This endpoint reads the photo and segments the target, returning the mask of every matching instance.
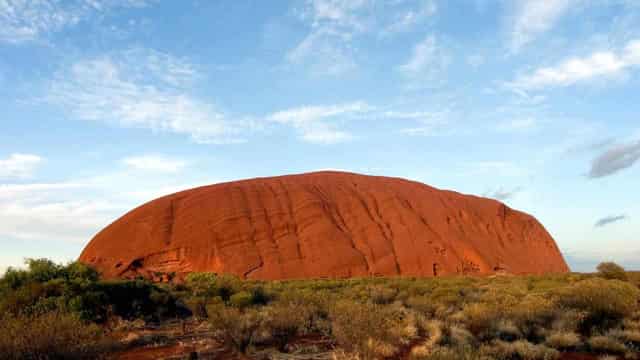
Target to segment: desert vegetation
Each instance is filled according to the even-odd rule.
[[[153,336],[153,330],[164,324],[174,324],[181,339],[191,332],[210,344],[206,354],[194,345],[183,356],[207,358],[368,359],[555,359],[581,354],[593,359],[640,359],[640,274],[626,271],[613,263],[601,264],[598,273],[533,276],[332,279],[289,281],[243,281],[233,276],[195,273],[171,284],[154,284],[142,279],[103,282],[92,269],[77,263],[59,265],[47,260],[28,260],[26,270],[10,269],[0,280],[0,359],[95,358],[119,358],[132,349],[176,346],[171,336]]]

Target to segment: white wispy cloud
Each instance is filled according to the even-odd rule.
[[[554,66],[539,68],[532,73],[520,76],[513,81],[507,84],[507,87],[516,91],[520,91],[537,90],[552,87],[558,87],[569,86],[578,83],[605,76],[609,76],[617,74],[626,69],[640,65],[640,39],[631,40],[621,51],[597,51],[588,56],[582,58],[576,57],[566,60]]]
[[[392,16],[393,20],[381,30],[381,35],[384,36],[407,31],[412,29],[417,25],[436,14],[437,10],[437,5],[435,1],[430,1],[421,1],[418,8],[413,9],[409,9],[398,13],[394,16]]]
[[[87,19],[93,15],[104,12],[116,7],[142,7],[151,1],[137,0],[70,0],[66,1],[46,0],[1,0],[0,5],[0,42],[20,43],[37,39],[48,34],[60,31],[65,28],[73,26]]]
[[[536,0],[520,0],[514,1],[515,9],[514,13],[510,15],[509,24],[509,34],[510,48],[513,52],[517,52],[523,47],[532,42],[540,35],[552,29],[562,16],[570,10],[571,6],[580,0],[546,0],[542,1]]]
[[[74,117],[83,120],[106,122],[126,127],[150,129],[156,131],[189,135],[197,143],[225,143],[240,142],[244,140],[242,132],[252,125],[248,120],[230,121],[226,115],[213,105],[190,94],[190,89],[187,85],[199,76],[194,66],[183,60],[149,49],[135,49],[123,52],[80,61],[57,73],[49,87],[47,100],[60,107]]]
[[[331,22],[336,26],[347,28],[362,30],[365,26],[356,12],[360,10],[368,4],[368,0],[354,0],[350,1],[332,0],[307,0],[306,5],[302,10],[300,14],[302,18],[311,19],[313,27],[321,27],[325,25],[325,22]]]
[[[363,112],[372,109],[369,105],[361,101],[360,101],[343,104],[324,106],[303,106],[276,112],[270,115],[269,118],[273,121],[281,123],[306,124],[321,119],[349,113]]]
[[[355,102],[335,105],[321,106],[302,106],[276,112],[266,117],[269,121],[291,126],[299,132],[301,137],[305,141],[313,143],[329,144],[347,141],[353,138],[351,134],[338,128],[331,120],[341,120],[348,119],[356,115],[365,113],[373,110],[373,107],[363,102],[359,101]]]
[[[290,64],[299,65],[308,65],[313,74],[322,75],[337,75],[345,73],[356,68],[356,63],[352,56],[350,47],[345,39],[341,39],[339,35],[327,30],[319,30],[311,33],[301,42],[294,48],[287,53],[286,59]]]
[[[404,72],[411,73],[421,72],[422,71],[435,61],[437,48],[436,44],[436,40],[433,35],[429,35],[419,43],[414,46],[412,55],[407,62],[399,66],[399,69]]]
[[[449,111],[410,111],[376,107],[362,101],[321,106],[306,106],[296,107],[272,113],[265,118],[269,121],[290,126],[298,132],[301,139],[307,142],[321,144],[332,144],[347,141],[359,137],[340,128],[340,124],[350,120],[359,119],[367,119],[371,121],[393,121],[408,122],[398,131],[404,135],[421,136],[434,136],[447,135],[454,132],[449,123]],[[410,127],[409,123],[417,126]]]
[[[449,54],[439,45],[435,35],[428,35],[421,41],[414,46],[410,57],[405,63],[398,66],[398,70],[408,79],[411,87],[418,87],[429,86],[434,81],[446,70],[450,62]]]
[[[337,75],[344,74],[357,69],[358,65],[356,58],[358,51],[358,39],[365,36],[387,37],[391,35],[412,30],[424,23],[426,19],[431,18],[437,11],[436,2],[431,0],[420,1],[408,4],[402,1],[360,0],[343,1],[339,0],[307,0],[294,12],[300,20],[308,24],[309,30],[308,34],[290,50],[285,54],[285,59],[289,64],[308,67],[313,74],[328,75]]]
[[[28,178],[32,176],[35,170],[43,161],[43,160],[40,156],[31,154],[25,154],[15,153],[4,159],[0,158],[0,179],[5,178]]]
[[[366,25],[359,12],[368,6],[368,1],[364,0],[343,1],[333,0],[308,0],[298,12],[299,18],[309,24],[311,30],[303,40],[286,54],[285,58],[291,64],[308,66],[313,73],[335,75],[344,73],[355,68],[356,64],[353,58],[351,41],[354,35],[366,31]]]
[[[409,120],[414,121],[414,126],[404,126],[398,131],[403,134],[413,136],[440,136],[453,134],[456,130],[452,128],[450,121],[451,112],[448,109],[443,111],[386,111],[381,115],[385,118],[392,119]]]
[[[187,166],[187,162],[183,160],[168,157],[160,155],[142,155],[140,156],[133,156],[124,158],[122,161],[125,165],[133,169],[139,170],[159,172],[175,173],[183,169]]]

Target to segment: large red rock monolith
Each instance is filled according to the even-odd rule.
[[[231,273],[248,279],[274,279],[381,276],[437,276],[457,274],[490,274],[494,273],[531,274],[568,272],[568,268],[554,240],[540,223],[530,215],[511,209],[499,201],[441,190],[420,183],[402,179],[335,172],[312,173],[229,182],[188,190],[154,200],[128,213],[95,236],[81,254],[80,261],[96,267],[106,278],[143,276],[153,278],[159,274],[201,272]]]

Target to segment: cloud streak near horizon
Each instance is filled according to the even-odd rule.
[[[628,219],[629,218],[625,215],[619,215],[615,216],[609,216],[599,219],[593,226],[597,228],[602,227],[618,222]]]
[[[588,176],[593,179],[609,176],[628,168],[634,165],[640,158],[640,141],[630,143],[614,145],[605,151],[593,160],[591,166]]]

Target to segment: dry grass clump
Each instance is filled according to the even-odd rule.
[[[360,360],[362,359],[358,354],[346,352],[342,349],[338,349],[338,350],[332,352],[331,355],[331,359],[334,360]]]
[[[81,320],[78,315],[56,311],[42,314],[22,315],[6,315],[0,318],[0,359],[4,360],[19,359],[94,359],[110,345],[97,325],[89,324]]]
[[[540,330],[552,322],[557,315],[557,310],[551,300],[539,295],[528,295],[523,298],[515,305],[506,309],[509,316],[523,337],[531,341],[536,341],[541,340]]]
[[[221,333],[226,344],[230,346],[235,350],[241,353],[245,354],[251,345],[253,345],[258,335],[259,330],[263,320],[257,309],[249,309],[241,310],[234,307],[219,308],[218,311],[209,315],[209,320],[215,330]]]
[[[405,310],[390,306],[385,307],[370,303],[357,303],[345,301],[340,301],[330,311],[330,316],[333,336],[339,346],[348,352],[359,354],[362,359],[372,359],[392,356],[397,352],[400,345],[404,344],[417,335],[417,327],[416,318]]]
[[[550,300],[538,295],[527,295],[522,287],[516,286],[512,289],[507,286],[490,287],[476,302],[467,303],[460,314],[453,315],[450,319],[462,321],[467,327],[479,340],[486,341],[497,339],[512,341],[522,338],[538,342],[542,337],[541,330],[555,318],[557,312]]]
[[[483,346],[481,350],[482,354],[489,356],[495,359],[502,359],[506,360],[511,359],[534,360],[550,360],[557,359],[560,354],[557,350],[550,348],[540,344],[539,345],[533,344],[525,340],[519,340],[511,343],[498,340],[487,346]]]
[[[603,355],[598,357],[598,360],[618,360],[618,358],[617,356],[607,355]]]
[[[373,303],[382,305],[391,303],[395,300],[398,293],[396,289],[391,288],[383,286],[378,285],[373,287],[369,290],[369,298]]]
[[[441,342],[443,338],[443,323],[437,320],[433,320],[429,321],[423,320],[420,326],[424,334],[425,338],[424,342],[412,348],[410,355],[412,359],[424,359],[434,352],[436,348]]]
[[[490,339],[495,337],[496,329],[499,320],[501,316],[501,313],[498,307],[492,304],[482,303],[473,303],[466,306],[465,307],[462,312],[464,321],[467,328],[477,337],[482,340]]]
[[[439,342],[439,344],[448,346],[456,348],[464,348],[476,345],[477,342],[476,339],[471,332],[467,330],[464,326],[453,324],[449,324],[444,326],[442,330],[442,337]]]
[[[625,330],[617,329],[615,330],[611,330],[608,335],[613,337],[618,340],[624,343],[629,347],[636,349],[636,350],[640,350],[640,331],[636,330]]]
[[[573,309],[563,309],[562,311],[558,311],[554,320],[552,321],[551,326],[552,331],[559,332],[577,332],[581,324],[584,320],[588,314],[584,311],[581,311]]]
[[[581,339],[579,335],[573,332],[554,332],[547,336],[545,343],[550,347],[558,350],[565,351],[574,350],[581,345]]]
[[[592,352],[598,353],[609,354],[624,354],[627,349],[624,343],[612,336],[602,335],[598,335],[596,336],[592,336],[587,342]]]
[[[589,336],[594,330],[602,332],[615,327],[619,325],[625,317],[632,315],[637,308],[640,297],[640,290],[629,283],[616,280],[606,280],[598,278],[594,278],[578,282],[560,290],[557,297],[557,306],[564,309],[571,309],[582,312],[586,315],[580,322],[578,326],[581,333]]]
[[[286,348],[290,341],[297,335],[305,332],[309,330],[311,324],[312,314],[311,310],[307,307],[299,304],[278,304],[267,307],[264,311],[264,329],[269,335],[279,351],[286,352]]]
[[[410,359],[413,360],[450,360],[454,359],[459,360],[494,360],[492,357],[485,355],[470,347],[459,347],[453,348],[440,346],[433,349],[430,353],[417,355],[412,353]]]
[[[405,301],[405,305],[410,308],[426,316],[431,317],[436,313],[437,304],[433,302],[424,296],[409,296]]]

